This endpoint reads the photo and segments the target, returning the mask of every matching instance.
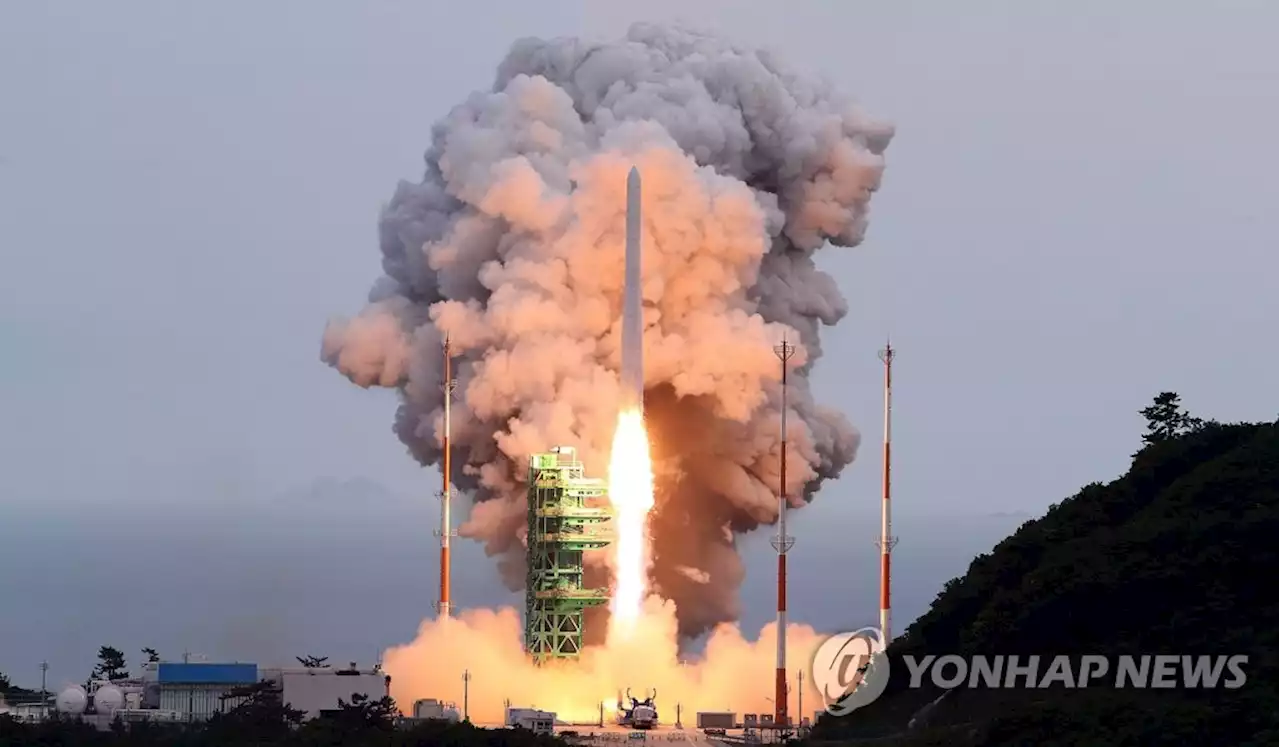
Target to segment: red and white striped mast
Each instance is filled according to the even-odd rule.
[[[454,533],[451,526],[450,506],[451,502],[451,401],[456,384],[452,374],[451,347],[447,333],[443,342],[443,354],[444,360],[442,389],[444,394],[444,421],[442,475],[442,489],[439,494],[441,502],[441,527],[435,532],[440,538],[440,589],[437,610],[440,616],[446,618],[451,616],[450,581],[451,568],[450,541]]]
[[[787,423],[788,363],[796,348],[785,339],[774,350],[782,364],[781,395],[781,446],[780,459],[778,533],[771,543],[778,554],[777,579],[777,643],[774,703],[775,707],[775,724],[780,727],[788,726],[788,680],[786,670],[786,637],[787,623],[786,600],[786,554],[794,543],[794,538],[786,534],[786,520],[788,508],[786,467],[787,463]]]
[[[891,553],[898,540],[891,535],[891,372],[895,353],[887,340],[886,345],[878,354],[884,365],[884,411],[883,444],[882,505],[882,521],[880,539],[876,542],[881,551],[880,576],[880,629],[883,645],[887,646],[891,639]]]

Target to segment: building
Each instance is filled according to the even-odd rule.
[[[158,685],[158,710],[177,713],[179,721],[205,721],[216,713],[228,712],[247,699],[243,696],[237,697],[233,693],[259,681],[257,664],[248,663],[178,663],[160,662],[156,668],[156,681]]]
[[[339,700],[350,704],[356,694],[363,695],[372,700],[378,700],[389,695],[391,678],[378,667],[370,669],[359,669],[354,662],[347,669],[321,668],[291,668],[263,669],[262,678],[273,682],[281,690],[281,700],[293,708],[304,712],[307,719],[315,718],[329,711],[336,711],[340,706]]]
[[[556,713],[532,708],[517,708],[507,707],[506,712],[505,723],[507,727],[526,729],[535,733],[549,735],[553,734],[556,720]]]
[[[358,694],[375,701],[389,695],[391,679],[378,667],[360,670],[354,662],[347,668],[261,668],[252,663],[149,662],[142,665],[140,677],[135,679],[93,682],[87,688],[76,685],[66,687],[46,704],[36,703],[8,704],[0,697],[0,713],[21,720],[37,720],[46,712],[80,720],[105,730],[116,719],[126,722],[155,721],[187,723],[207,720],[219,713],[228,713],[249,700],[248,689],[265,681],[279,694],[281,702],[303,712],[308,719],[338,710],[342,702],[351,703]]]
[[[39,693],[34,693],[35,699],[8,703],[4,696],[0,693],[0,716],[7,716],[18,721],[31,722],[39,721],[55,711],[54,696],[50,693],[42,697]]]

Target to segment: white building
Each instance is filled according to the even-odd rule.
[[[556,717],[554,712],[544,711],[533,708],[519,708],[507,707],[506,712],[505,724],[509,727],[526,729],[538,734],[553,734]]]
[[[455,703],[429,698],[416,700],[413,705],[412,718],[419,720],[442,720],[456,723],[461,719]]]
[[[54,694],[47,694],[45,701],[41,702],[40,700],[10,704],[5,701],[4,697],[0,694],[0,715],[6,715],[15,720],[29,722],[39,721],[55,711],[55,706],[53,702]]]
[[[262,679],[273,681],[280,688],[282,701],[295,709],[304,711],[308,719],[315,718],[328,711],[336,711],[339,707],[339,700],[350,704],[357,693],[375,701],[389,695],[391,678],[378,667],[371,669],[360,669],[353,664],[348,668],[294,668],[262,669]]]

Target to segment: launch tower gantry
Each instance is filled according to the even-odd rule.
[[[528,513],[525,651],[537,665],[554,660],[576,658],[582,649],[584,609],[608,602],[608,589],[584,588],[583,551],[603,548],[611,542],[603,526],[611,517],[609,509],[602,507],[606,491],[603,480],[585,478],[583,466],[572,447],[561,446],[548,453],[531,456],[528,480]]]

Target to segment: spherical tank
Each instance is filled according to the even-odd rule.
[[[116,686],[108,684],[101,687],[94,693],[94,705],[98,713],[109,713],[119,709],[124,705],[124,694],[122,690]]]
[[[76,685],[72,685],[61,691],[57,696],[55,702],[55,707],[58,712],[66,714],[82,714],[87,706],[88,699],[84,689]]]

